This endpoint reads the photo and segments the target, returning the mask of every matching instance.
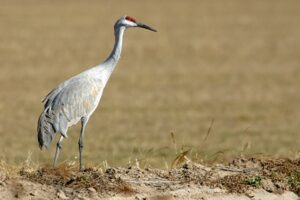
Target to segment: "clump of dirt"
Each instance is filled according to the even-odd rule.
[[[42,184],[51,185],[57,187],[66,187],[71,188],[76,190],[81,189],[86,189],[94,188],[97,192],[106,193],[127,193],[125,194],[135,193],[134,189],[130,185],[114,175],[116,175],[116,170],[112,168],[108,169],[103,173],[102,170],[94,168],[88,168],[81,172],[77,170],[70,168],[66,165],[62,165],[62,166],[55,168],[48,167],[42,168],[32,172],[29,172],[24,169],[20,171],[20,175],[28,180]]]
[[[213,193],[217,191],[226,194],[244,194],[248,195],[250,191],[260,190],[273,195],[280,195],[287,191],[291,191],[300,196],[300,160],[279,159],[239,158],[227,164],[221,164],[208,167],[192,162],[189,160],[177,168],[168,170],[148,168],[142,169],[138,167],[116,168],[109,168],[105,170],[94,168],[88,168],[81,172],[76,169],[63,165],[57,168],[45,167],[33,171],[24,169],[19,172],[21,179],[34,183],[51,186],[55,190],[59,190],[57,196],[66,196],[71,198],[75,197],[74,193],[85,195],[93,192],[102,198],[110,197],[121,194],[127,196],[135,196],[139,199],[138,195],[142,193],[150,195],[155,191],[155,194],[166,195],[175,194],[170,196],[179,199],[185,195],[181,191],[193,191],[199,194],[196,199],[204,196],[206,188],[210,190],[207,194]]]
[[[279,159],[275,160],[265,160],[261,161],[262,169],[262,176],[266,177],[272,180],[276,187],[280,188],[282,190],[288,190],[288,189],[294,192],[299,195],[300,195],[300,159],[296,160],[284,159]]]
[[[240,158],[241,159],[236,159],[229,163],[228,168],[221,168],[221,170],[227,170],[236,173],[232,175],[228,175],[213,181],[209,184],[217,187],[226,188],[229,192],[238,193],[244,193],[250,189],[254,189],[261,188],[269,192],[277,193],[281,193],[288,190],[292,191],[300,196],[300,159],[296,160],[284,159],[264,159],[252,158],[248,159]]]

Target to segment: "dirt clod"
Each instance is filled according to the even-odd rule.
[[[60,199],[65,200],[69,199],[62,190],[59,190],[57,193],[57,197]]]
[[[61,166],[57,168],[44,167],[36,170],[30,170],[22,169],[19,173],[20,177],[7,180],[1,187],[4,188],[9,187],[12,195],[17,198],[28,195],[32,197],[36,197],[41,193],[45,194],[55,190],[54,197],[61,199],[98,199],[116,196],[131,197],[137,199],[180,199],[184,198],[188,195],[193,199],[209,199],[211,194],[228,195],[228,198],[235,199],[240,196],[246,199],[256,198],[260,195],[272,195],[278,198],[290,191],[289,195],[294,194],[299,196],[300,190],[300,164],[299,160],[280,159],[263,159],[253,158],[247,159],[243,158],[234,160],[226,165],[222,164],[216,165],[210,167],[191,162],[184,163],[176,168],[168,170],[153,169],[151,168],[142,169],[137,167],[121,168],[109,168],[104,172],[100,169],[92,168],[88,168],[81,172],[67,166]],[[36,184],[40,184],[40,193],[27,190]]]

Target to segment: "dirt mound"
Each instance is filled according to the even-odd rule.
[[[226,188],[229,192],[244,193],[250,189],[255,188],[261,188],[269,192],[277,193],[281,193],[288,190],[300,195],[300,160],[280,159],[273,160],[271,159],[266,160],[260,159],[252,158],[250,159],[239,159],[233,160],[227,167],[219,168],[222,170],[233,172],[233,174],[229,174],[216,180],[212,182],[214,186]]]
[[[279,159],[275,160],[257,159],[258,158],[244,159],[239,158],[226,165],[216,165],[208,167],[196,163],[190,162],[182,164],[179,168],[168,170],[162,170],[149,168],[141,169],[137,167],[119,168],[109,168],[105,170],[94,168],[88,168],[81,172],[76,169],[64,165],[57,168],[44,167],[33,171],[26,169],[19,170],[19,176],[11,177],[2,175],[0,187],[0,197],[18,197],[25,198],[29,196],[33,199],[37,199],[49,197],[61,199],[101,199],[105,198],[126,199],[180,199],[188,197],[191,199],[248,199],[252,198],[256,199],[260,198],[265,199],[298,199],[297,195],[300,195],[300,160]]]

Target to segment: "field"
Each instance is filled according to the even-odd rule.
[[[300,38],[300,5],[298,0],[258,0],[254,1],[232,0],[148,1],[100,1],[96,0],[84,1],[33,0],[21,1],[0,0],[0,61],[1,65],[0,82],[0,148],[0,158],[3,166],[21,166],[25,163],[35,166],[44,166],[52,163],[55,147],[55,140],[48,151],[40,151],[37,144],[36,129],[38,117],[42,110],[41,99],[52,89],[62,81],[86,69],[102,62],[109,54],[113,45],[113,24],[121,15],[129,15],[157,29],[157,33],[141,30],[127,30],[124,37],[122,57],[105,90],[99,107],[90,120],[86,130],[84,156],[86,166],[110,167],[138,165],[142,168],[149,167],[169,170],[179,152],[188,151],[187,157],[197,163],[205,163],[224,162],[239,156],[254,156],[299,158],[300,120]],[[69,138],[64,141],[60,162],[65,163],[77,163],[78,149],[79,125],[69,129]]]
[[[253,1],[231,0],[225,2],[217,1],[153,1],[146,2],[134,1],[123,3],[116,1],[38,1],[1,1],[0,9],[1,17],[0,43],[1,63],[0,86],[0,132],[1,160],[14,164],[20,164],[30,156],[33,162],[49,164],[52,160],[55,145],[48,151],[40,151],[37,144],[36,133],[37,120],[42,108],[41,99],[53,88],[62,81],[90,67],[102,62],[111,51],[113,43],[113,22],[122,15],[128,14],[158,29],[158,34],[142,30],[129,30],[125,32],[123,55],[105,90],[100,106],[93,115],[86,130],[84,155],[86,162],[100,164],[104,161],[113,166],[119,165],[123,166],[138,159],[142,165],[149,165],[162,168],[168,167],[181,149],[190,150],[190,157],[196,160],[213,161],[217,159],[226,159],[237,155],[262,154],[287,157],[296,157],[299,152],[300,87],[299,80],[300,73],[299,6],[298,1]],[[64,143],[61,160],[76,160],[77,152],[77,143],[80,126],[69,129],[69,137]],[[208,138],[204,139],[212,122],[213,122]]]

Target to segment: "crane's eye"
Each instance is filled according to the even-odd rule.
[[[135,23],[136,21],[133,17],[127,16],[124,18],[127,20]]]

